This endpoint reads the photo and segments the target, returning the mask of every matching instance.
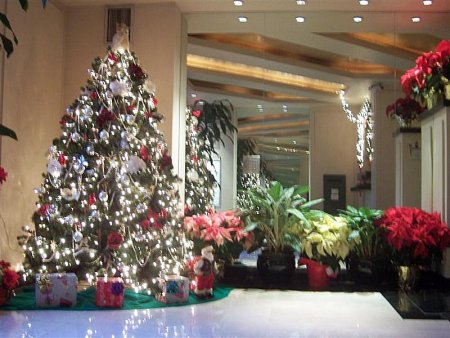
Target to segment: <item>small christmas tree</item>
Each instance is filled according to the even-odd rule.
[[[163,116],[157,112],[157,101],[154,95],[155,90],[134,54],[128,50],[128,29],[123,29],[116,34],[106,57],[95,59],[89,72],[90,78],[81,94],[67,110],[61,121],[62,134],[50,148],[48,165],[42,186],[38,189],[39,201],[33,219],[35,230],[25,227],[27,235],[19,239],[25,250],[24,268],[26,273],[43,272],[76,272],[81,278],[91,280],[101,272],[110,275],[121,275],[127,283],[136,288],[156,287],[157,279],[164,274],[178,273],[182,268],[186,254],[184,236],[181,219],[182,213],[177,190],[178,179],[172,170],[172,161],[162,134],[157,127]]]
[[[186,112],[186,176],[185,193],[186,197],[185,214],[189,216],[196,215],[205,214],[214,208],[213,202],[214,198],[214,187],[218,184],[212,172],[213,160],[213,156],[219,156],[217,152],[214,148],[216,142],[220,142],[224,145],[224,136],[230,137],[238,129],[232,124],[233,106],[228,100],[216,100],[211,103],[204,100],[197,100]]]

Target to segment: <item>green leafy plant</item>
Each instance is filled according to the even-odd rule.
[[[230,101],[226,100],[215,100],[211,103],[204,100],[198,100],[192,105],[192,109],[194,116],[196,111],[201,112],[198,116],[198,139],[204,141],[203,148],[203,152],[208,156],[211,163],[213,163],[212,154],[217,154],[214,148],[214,143],[219,141],[224,145],[223,135],[227,136],[231,140],[232,140],[231,136],[237,129],[232,122],[234,108]]]
[[[384,242],[381,236],[380,229],[375,223],[383,214],[383,210],[365,208],[367,207],[356,208],[351,206],[347,206],[346,210],[341,210],[339,214],[342,217],[346,219],[348,225],[352,231],[357,233],[359,240],[353,249],[353,251],[357,257],[367,259],[373,259],[385,256],[386,250]]]
[[[309,208],[323,201],[320,199],[309,201],[301,195],[305,195],[310,189],[305,186],[296,186],[285,188],[277,181],[273,181],[266,187],[262,187],[258,186],[249,190],[243,191],[244,196],[249,199],[254,207],[250,209],[246,209],[242,210],[242,214],[245,218],[246,225],[245,232],[253,232],[254,238],[253,249],[263,247],[267,248],[269,252],[279,253],[288,250],[300,251],[301,247],[300,238],[294,231],[294,226],[300,222],[305,224],[309,224],[309,218],[317,212]]]

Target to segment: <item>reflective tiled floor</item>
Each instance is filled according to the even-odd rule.
[[[123,311],[46,311],[0,312],[0,337],[233,337],[416,337],[450,337],[450,320],[429,320],[403,319],[380,293],[364,293],[287,291],[250,289],[252,290],[234,289],[226,299],[199,305],[147,310]]]

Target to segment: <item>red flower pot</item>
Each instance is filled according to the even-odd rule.
[[[320,290],[327,289],[330,283],[330,277],[335,278],[336,274],[330,276],[327,270],[328,266],[309,259],[301,258],[300,261],[300,265],[307,265],[307,271],[308,281],[310,289],[316,290]]]

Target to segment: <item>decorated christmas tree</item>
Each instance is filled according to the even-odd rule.
[[[185,214],[189,216],[194,215],[205,214],[209,211],[214,209],[213,201],[214,199],[214,187],[218,184],[212,172],[213,168],[213,158],[219,156],[215,148],[216,144],[220,142],[225,146],[224,137],[230,137],[237,130],[232,122],[233,108],[232,104],[226,100],[216,100],[210,103],[204,100],[197,100],[186,112],[186,157],[185,164],[186,168],[185,193],[186,199]]]
[[[89,72],[90,77],[81,94],[66,111],[61,120],[62,135],[54,140],[49,152],[48,166],[41,187],[37,189],[39,199],[33,219],[36,228],[24,227],[26,235],[19,238],[25,253],[24,269],[27,276],[37,272],[76,272],[80,278],[91,280],[100,275],[120,275],[126,283],[138,289],[156,287],[158,278],[166,274],[180,273],[186,256],[186,248],[181,218],[182,213],[177,190],[179,181],[172,169],[172,163],[164,138],[157,125],[162,119],[162,114],[158,113],[154,87],[141,67],[134,53],[128,50],[128,29],[122,28],[114,38],[112,47],[108,49],[106,57],[95,59]]]

